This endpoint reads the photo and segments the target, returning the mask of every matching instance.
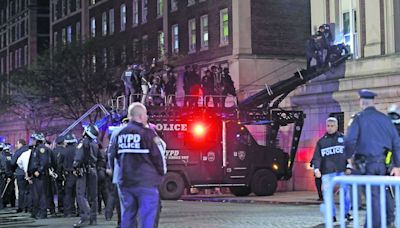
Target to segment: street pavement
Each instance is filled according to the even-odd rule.
[[[185,201],[180,200],[178,201],[163,201],[163,207],[160,220],[160,228],[178,228],[203,227],[207,228],[250,227],[272,227],[270,228],[283,227],[293,228],[298,227],[323,227],[323,219],[319,209],[319,205],[305,205],[299,204],[295,205],[285,204],[245,203]],[[0,210],[0,227],[4,228],[7,227],[19,228],[28,227],[55,227],[59,228],[66,227],[72,227],[71,225],[79,219],[77,218],[50,218],[42,220],[36,220],[29,218],[29,214],[24,213],[18,214],[14,213],[15,210],[8,209]],[[104,215],[98,215],[98,227],[115,227],[116,221],[115,216],[112,221],[105,221]]]

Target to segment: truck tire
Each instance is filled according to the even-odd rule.
[[[248,196],[251,192],[251,191],[250,187],[246,186],[242,186],[244,187],[231,187],[229,188],[231,193],[235,195],[236,196],[240,197],[241,196]]]
[[[169,172],[165,175],[164,179],[159,188],[161,198],[165,200],[176,200],[180,198],[183,193],[185,186],[184,181],[182,177],[179,173],[171,172]]]
[[[252,179],[251,188],[255,195],[260,196],[266,196],[273,195],[275,192],[277,188],[277,178],[275,174],[271,171],[266,169],[260,169],[255,172],[253,177]]]

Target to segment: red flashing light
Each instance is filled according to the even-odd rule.
[[[205,128],[203,124],[199,123],[197,123],[196,125],[195,123],[193,130],[194,130],[194,134],[197,136],[204,136],[205,132]]]

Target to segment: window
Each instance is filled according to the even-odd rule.
[[[104,69],[107,69],[108,67],[107,49],[105,48],[103,48],[103,63]]]
[[[111,35],[113,34],[115,29],[113,28],[115,28],[114,17],[114,9],[110,9],[109,12],[109,34]]]
[[[80,41],[81,37],[81,27],[80,22],[77,22],[76,25],[76,40],[79,41]]]
[[[173,54],[179,53],[179,29],[177,24],[173,25],[172,26],[172,50]]]
[[[28,30],[29,24],[27,20],[26,21],[24,29],[24,34],[27,35],[28,35]]]
[[[19,48],[19,50],[18,63],[19,67],[22,66],[22,48]]]
[[[164,56],[165,51],[164,48],[164,33],[163,31],[159,31],[158,34],[158,57],[159,59]]]
[[[66,14],[69,15],[71,11],[70,2],[71,1],[73,0],[66,0]]]
[[[24,65],[27,65],[28,63],[28,47],[26,44],[24,47]]]
[[[20,29],[21,33],[21,37],[23,37],[27,34],[25,32],[26,20],[23,20],[21,24],[21,28]]]
[[[108,26],[107,21],[107,13],[105,12],[103,12],[102,17],[102,35],[105,36],[107,35],[107,24]]]
[[[330,117],[335,117],[338,121],[338,131],[343,133],[344,131],[344,112],[338,112],[334,113],[330,113],[329,116]]]
[[[229,20],[228,9],[224,9],[220,11],[220,43],[221,45],[225,45],[229,43]]]
[[[352,10],[353,14],[353,19],[352,30],[351,27],[351,23],[350,12],[348,11],[343,13],[342,15],[343,29],[343,33],[344,43],[350,47],[350,52],[355,54],[356,56],[358,52],[358,48],[357,35],[357,14],[355,10]],[[350,39],[353,38],[353,40]]]
[[[89,0],[89,5],[95,5],[96,4],[96,0]]]
[[[93,54],[91,60],[91,64],[93,73],[96,73],[96,61],[97,63],[96,59],[96,55]]]
[[[148,35],[144,35],[142,38],[142,61],[143,63],[147,63],[148,61],[147,62],[148,46]]]
[[[67,28],[67,42],[70,43],[72,42],[72,28],[73,27],[69,26]]]
[[[66,30],[64,27],[62,30],[62,45],[66,45]]]
[[[148,8],[148,0],[142,0],[142,23],[146,23],[147,22]]]
[[[4,74],[5,73],[4,68],[3,58],[1,58],[0,61],[0,74]]]
[[[76,8],[77,10],[81,8],[81,0],[76,0]]]
[[[139,39],[135,39],[137,38],[133,39],[132,47],[133,61],[135,62],[139,62],[140,56],[140,43]]]
[[[124,4],[122,4],[120,8],[120,22],[121,28],[120,26],[120,31],[125,31],[126,23],[126,5]]]
[[[188,0],[188,5],[186,6],[191,6],[195,4],[195,0]]]
[[[96,34],[96,21],[94,17],[92,17],[91,20],[91,37],[94,38]]]
[[[14,52],[10,51],[9,62],[9,66],[11,72],[13,69],[13,53]]]
[[[57,19],[58,13],[58,11],[57,2],[54,2],[53,5],[53,21],[57,20],[58,18]]]
[[[112,48],[110,48],[109,56],[110,60],[110,65],[113,66],[115,65],[115,56],[114,49]]]
[[[177,11],[178,9],[178,0],[171,0],[171,12]]]
[[[126,63],[126,45],[122,45],[121,52],[121,62],[122,64]]]
[[[15,56],[14,54],[15,60],[14,61],[15,69],[17,69],[19,65],[18,64],[19,51],[18,48],[15,52]]]
[[[208,49],[209,34],[208,31],[208,15],[204,15],[200,17],[201,27],[201,48],[204,49]]]
[[[132,10],[133,14],[132,21],[133,19],[132,24],[134,26],[135,26],[139,24],[139,11],[138,0],[133,0],[133,8]]]
[[[196,50],[196,19],[194,18],[190,20],[189,19],[188,25],[189,43],[189,53],[195,52]]]
[[[163,4],[164,0],[157,0],[157,17],[161,17],[163,14]]]
[[[61,5],[62,17],[64,17],[65,16],[67,12],[66,7],[66,0],[61,0]]]
[[[58,33],[56,32],[54,32],[53,37],[53,43],[54,47],[57,47],[57,43]]]

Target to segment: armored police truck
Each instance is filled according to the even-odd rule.
[[[198,107],[148,107],[150,121],[155,124],[158,131],[167,144],[167,156],[168,172],[160,188],[160,193],[163,199],[178,199],[183,193],[184,189],[193,187],[198,188],[228,187],[235,196],[246,196],[253,192],[256,196],[264,196],[271,195],[277,190],[277,180],[287,180],[291,178],[293,165],[305,117],[303,111],[290,111],[282,110],[278,106],[289,93],[310,80],[336,67],[350,56],[346,53],[324,68],[297,71],[292,77],[272,85],[235,105],[228,107],[213,107],[201,101]],[[284,151],[279,147],[277,138],[280,126],[294,124],[290,151]],[[254,137],[251,131],[256,126],[263,128],[264,144],[259,144],[259,138]],[[212,97],[198,100],[207,101],[218,98]]]

